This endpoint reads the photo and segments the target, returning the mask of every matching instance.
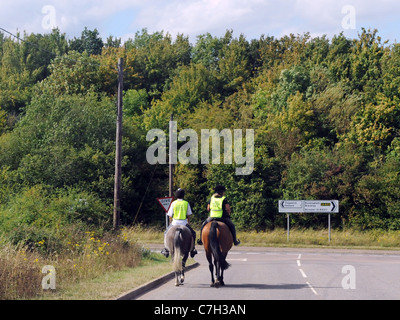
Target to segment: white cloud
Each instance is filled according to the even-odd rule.
[[[56,14],[56,23],[62,32],[66,32],[69,37],[78,36],[86,25],[89,29],[97,28],[104,38],[111,34],[124,39],[145,27],[150,31],[161,31],[168,32],[173,35],[179,33],[188,34],[193,42],[196,36],[208,32],[217,36],[223,35],[227,29],[233,29],[236,34],[243,33],[248,39],[257,38],[262,34],[280,36],[290,33],[301,34],[308,31],[313,35],[327,34],[329,37],[343,31],[347,34],[356,35],[356,30],[352,34],[342,29],[342,8],[346,5],[352,5],[356,9],[357,29],[364,27],[378,28],[385,35],[392,38],[397,35],[400,23],[397,16],[400,11],[400,1],[396,0],[321,0],[187,0],[153,0],[149,1],[135,0],[51,0],[47,1],[39,0],[1,0],[0,5],[0,26],[13,32],[17,30],[21,31],[45,33],[42,26],[43,17],[42,8],[47,5],[54,6]]]

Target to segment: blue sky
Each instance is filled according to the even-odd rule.
[[[361,28],[378,28],[380,37],[393,43],[400,41],[400,0],[283,0],[279,1],[265,0],[122,0],[44,0],[2,0],[0,4],[0,27],[12,32],[45,33],[50,32],[52,26],[56,26],[70,37],[79,36],[85,26],[91,29],[97,28],[104,39],[110,35],[126,40],[143,28],[147,28],[149,32],[160,31],[168,32],[173,36],[179,33],[189,36],[192,43],[196,42],[196,36],[209,32],[215,36],[222,36],[228,28],[233,30],[236,36],[242,33],[249,39],[259,38],[262,34],[280,37],[291,33],[298,34],[310,32],[312,36],[321,36],[325,34],[330,37],[341,32],[351,38],[356,37]]]

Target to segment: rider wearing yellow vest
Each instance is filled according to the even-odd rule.
[[[233,241],[235,245],[239,245],[240,241],[236,237],[236,230],[234,225],[230,218],[231,210],[230,206],[225,196],[225,192],[226,190],[224,186],[217,186],[215,189],[215,194],[211,198],[208,204],[207,209],[210,213],[210,217],[205,220],[202,224],[200,234],[200,239],[196,242],[200,245],[202,245],[201,236],[203,227],[209,222],[213,220],[221,221],[225,223],[229,228],[231,232],[233,237]]]
[[[189,202],[183,199],[185,194],[184,190],[179,188],[175,193],[177,200],[173,201],[171,205],[167,214],[169,216],[170,226],[177,225],[185,225],[192,233],[195,242],[196,237],[196,233],[189,224],[189,216],[192,215],[192,211]],[[169,253],[165,247],[161,252],[168,258]],[[195,248],[191,252],[192,259],[197,252]],[[168,230],[170,228],[166,228],[165,235]]]
[[[224,196],[220,197],[213,195],[211,198],[209,205],[210,217],[213,218],[222,218],[223,216],[223,206],[224,200],[227,198]]]

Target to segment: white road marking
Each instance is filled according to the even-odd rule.
[[[297,259],[300,260],[301,259],[301,255],[300,253]]]
[[[300,273],[302,274],[303,278],[307,278],[307,276],[303,270],[301,269],[299,269]]]
[[[318,295],[317,291],[315,290],[309,282],[306,282],[309,287],[314,294],[317,295]]]
[[[301,267],[301,263],[300,260],[297,260],[297,264],[300,268]]]
[[[248,261],[247,258],[239,259],[241,258],[237,259],[236,258],[232,259],[229,259],[228,257],[227,261],[242,261],[244,262]]]

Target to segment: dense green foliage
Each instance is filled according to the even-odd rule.
[[[167,132],[169,118],[172,112],[180,130],[191,127],[199,133],[201,129],[255,129],[255,171],[249,176],[235,176],[235,165],[176,165],[174,175],[175,185],[187,189],[187,198],[195,211],[194,222],[199,222],[206,217],[206,202],[217,182],[226,185],[235,223],[242,229],[263,229],[283,226],[285,217],[277,212],[278,199],[340,199],[340,214],[331,218],[336,227],[400,229],[400,45],[383,43],[376,30],[362,30],[358,39],[347,39],[341,34],[329,39],[325,37],[311,38],[308,34],[278,38],[267,36],[249,41],[242,35],[236,39],[230,30],[221,38],[206,34],[198,36],[196,43],[191,44],[187,36],[179,35],[175,39],[162,32],[150,34],[144,29],[122,45],[120,40],[110,37],[105,44],[96,32],[85,28],[81,37],[70,40],[56,29],[50,34],[25,34],[20,42],[0,32],[0,228],[16,241],[23,240],[34,243],[38,238],[51,237],[54,227],[74,223],[107,227],[111,219],[114,175],[117,72],[116,68],[118,57],[124,57],[124,112],[122,221],[126,224],[137,222],[162,224],[164,217],[154,198],[167,195],[168,185],[167,165],[150,166],[146,160],[146,151],[151,143],[146,141],[146,134],[150,129],[159,128]],[[291,216],[298,226],[313,227],[326,225],[326,216],[308,215]]]

